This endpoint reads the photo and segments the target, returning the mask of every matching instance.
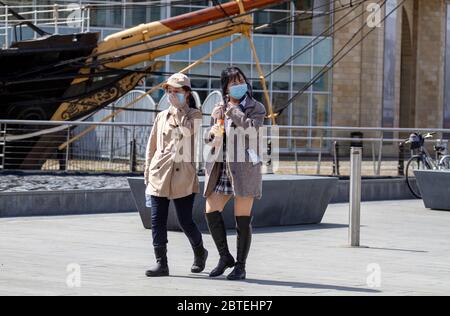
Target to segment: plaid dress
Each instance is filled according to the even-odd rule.
[[[232,183],[228,174],[228,166],[226,158],[226,137],[224,137],[223,146],[223,161],[221,164],[221,174],[215,187],[214,192],[223,195],[234,195],[234,191],[233,188]]]

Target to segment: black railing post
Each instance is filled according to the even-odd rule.
[[[340,176],[340,166],[339,149],[339,144],[336,140],[333,145],[334,145],[334,152],[333,169],[333,175],[336,176]]]
[[[405,146],[404,142],[400,142],[399,145],[399,152],[398,171],[398,176],[404,176],[405,174]]]
[[[137,171],[137,156],[136,152],[137,146],[136,141],[137,140],[133,139],[130,144],[130,172],[133,173]]]

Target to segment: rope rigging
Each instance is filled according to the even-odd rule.
[[[126,46],[116,49],[95,54],[90,57],[91,62],[86,62],[84,58],[77,58],[59,63],[35,69],[31,72],[23,73],[10,79],[13,82],[21,77],[27,77],[35,73],[39,74],[39,73],[48,69],[53,69],[71,65],[78,67],[80,65],[85,68],[97,68],[109,63],[141,54],[148,53],[163,48],[169,48],[177,45],[181,45],[189,41],[201,39],[225,33],[230,29],[224,29],[218,32],[211,32],[196,36],[191,37],[183,40],[175,41],[169,44],[155,48],[148,49],[144,49],[125,55],[118,57],[99,59],[102,55],[115,53],[127,49],[147,44],[153,41],[160,40],[169,39],[180,34],[187,33],[202,27],[203,26],[197,26],[199,27],[192,28],[162,36],[153,38],[150,40]],[[268,8],[259,8],[234,16],[234,18],[242,17],[266,10]],[[222,23],[226,18],[208,24],[211,25]],[[324,6],[322,5],[312,9],[312,11]],[[259,29],[271,26],[267,25],[262,27],[260,25]],[[285,2],[290,2],[290,0],[286,0]],[[328,15],[333,14],[330,11]],[[57,74],[58,70],[53,73]],[[60,70],[61,72],[65,70]]]
[[[317,14],[312,14],[324,6],[323,4],[317,7],[312,8],[312,12],[306,11],[295,14],[268,24],[258,25],[254,23],[253,25],[257,31],[279,24],[290,23],[332,15],[337,12],[351,8],[348,12],[337,20],[325,30],[310,41],[307,45],[296,52],[280,65],[275,68],[264,77],[268,78],[288,64],[324,41],[328,37],[332,36],[360,17],[364,14],[364,10],[343,25],[336,27],[340,23],[368,0],[358,0],[352,1],[348,4],[342,4],[340,0],[332,0],[326,6],[334,5],[332,10]],[[146,44],[148,42],[143,42],[114,50],[101,53],[93,56],[90,63],[84,62],[84,58],[79,58],[50,66],[56,68],[55,72],[45,80],[73,77],[73,79],[85,76],[91,78],[99,76],[111,75],[125,73],[138,73],[153,74],[163,76],[167,76],[172,74],[168,72],[146,71],[143,69],[138,69],[134,70],[106,68],[98,73],[84,74],[74,73],[69,75],[65,72],[65,77],[58,77],[64,70],[57,68],[67,65],[74,65],[89,68],[94,68],[101,67],[118,59],[112,58],[98,59],[99,56],[116,52],[135,46]],[[346,56],[370,34],[374,29],[371,30],[366,34],[354,45],[349,50],[344,51],[364,28],[364,24],[352,37],[309,82],[284,104],[276,110],[276,116],[280,116],[298,97],[302,95],[312,86],[333,68],[340,61]],[[185,43],[189,41],[226,33],[230,29],[222,29],[222,30],[195,36],[171,43],[160,47],[140,50],[131,54],[125,55],[119,58],[127,58],[137,54],[141,54],[151,52],[158,49],[171,47]],[[197,28],[197,27],[150,39],[151,41],[170,38]],[[235,19],[239,17],[265,11],[268,8],[260,8],[236,15],[231,17]],[[214,79],[219,79],[219,76],[212,76],[197,74],[190,74],[191,77]],[[384,17],[383,22],[406,1],[404,0],[396,8]],[[231,18],[227,14],[226,18],[207,24],[211,25],[223,22]],[[23,75],[25,76],[45,70],[45,68],[41,68]],[[14,78],[10,84],[21,83],[20,78]],[[378,0],[384,1],[381,7],[385,6],[387,0]],[[301,17],[309,14],[313,15],[305,17]],[[338,2],[341,6],[335,6]],[[32,81],[37,79],[28,79]],[[292,2],[288,0],[284,2]],[[187,1],[191,3],[195,1]]]
[[[337,24],[344,20],[353,13],[353,10],[349,10],[348,12],[339,19],[335,21],[335,22],[309,42],[307,45],[296,52],[285,61],[275,68],[270,72],[266,76],[266,78],[270,77],[273,74],[287,65],[291,62],[300,57],[307,52],[324,41],[325,41],[327,37],[331,37],[339,31],[363,15],[364,11],[356,16],[346,23],[338,28],[336,28]],[[357,5],[356,9],[361,5],[368,0],[361,0]],[[329,33],[332,29],[333,31]]]
[[[357,37],[359,33],[362,33],[365,27],[364,23],[355,33],[351,38],[332,58],[321,70],[318,74],[316,74],[312,80],[308,83],[291,98],[281,107],[277,111],[277,116],[280,116],[296,99],[302,95],[313,85],[333,68],[338,63],[344,58],[356,47],[364,41],[376,28],[372,28],[365,34],[341,56],[337,57],[344,51],[346,47],[350,46],[351,42]],[[384,23],[388,17],[389,17],[401,7],[407,0],[402,0],[395,8],[384,16],[380,23]],[[384,7],[388,0],[384,0],[384,1],[380,8]]]

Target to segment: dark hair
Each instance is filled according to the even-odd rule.
[[[233,66],[234,67],[229,67],[224,70],[223,71],[221,75],[221,80],[222,92],[225,104],[227,104],[228,100],[227,101],[228,87],[229,83],[237,79],[243,78],[246,83],[248,87],[248,90],[247,95],[251,97],[253,97],[253,93],[251,85],[248,79],[240,68]]]
[[[194,109],[198,109],[197,106],[196,101],[193,95],[192,90],[191,88],[187,86],[183,86],[182,88],[188,95],[187,101],[189,108]]]

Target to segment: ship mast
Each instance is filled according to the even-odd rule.
[[[239,33],[245,34],[251,42],[250,34],[253,26],[253,19],[250,10],[263,8],[276,5],[284,2],[287,0],[235,0],[220,5],[163,20],[140,25],[117,33],[110,36],[100,43],[86,63],[88,67],[81,69],[80,74],[87,74],[101,71],[105,69],[125,69],[146,62],[153,61],[157,58],[171,54],[212,41]],[[51,120],[68,120],[64,113],[71,112],[79,114],[92,109],[92,105],[86,108],[66,102],[59,107],[53,116]],[[86,75],[74,80],[72,86],[76,87],[89,81]],[[83,104],[82,100],[77,100],[77,104]],[[257,55],[254,49],[252,54]],[[260,72],[260,77],[265,77]]]

